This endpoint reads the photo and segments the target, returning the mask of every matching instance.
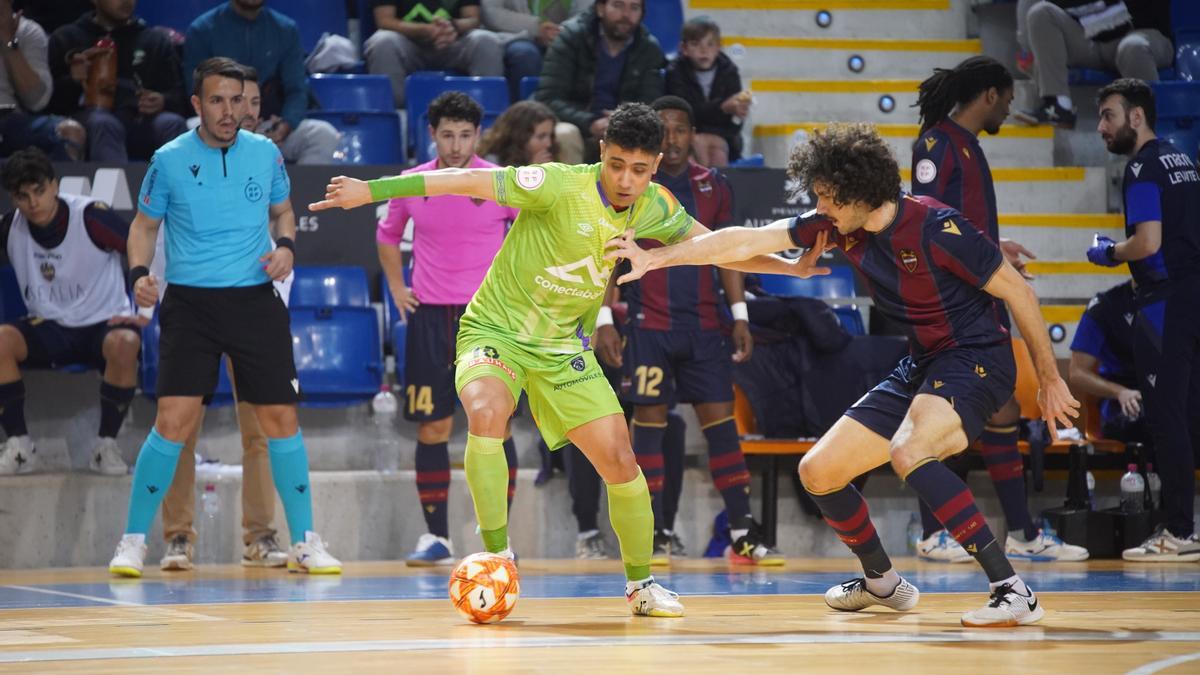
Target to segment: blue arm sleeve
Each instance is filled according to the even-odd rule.
[[[1126,223],[1131,226],[1144,222],[1153,221],[1162,221],[1161,194],[1159,186],[1153,182],[1137,182],[1128,187],[1126,191]]]
[[[1074,337],[1070,346],[1070,350],[1086,353],[1100,360],[1104,352],[1105,342],[1105,336],[1100,324],[1093,319],[1089,313],[1085,312],[1078,323]]]

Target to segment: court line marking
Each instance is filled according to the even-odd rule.
[[[1146,664],[1128,672],[1127,675],[1151,675],[1167,668],[1194,660],[1200,660],[1200,652],[1190,654],[1180,655]]]
[[[143,608],[148,606],[142,603],[133,602],[74,593],[30,586],[14,585],[5,585],[0,588],[7,588],[30,592],[61,596],[104,604],[120,606]]]
[[[848,644],[1018,643],[1025,642],[1200,642],[1200,632],[1143,631],[1068,631],[1047,633],[1044,629],[1032,627],[1024,630],[1008,631],[968,630],[921,635],[865,633],[801,633],[781,635],[714,634],[701,636],[671,635],[593,638],[572,636],[535,637],[483,637],[468,639],[432,639],[278,643],[268,644],[222,644],[141,648],[74,649],[0,652],[0,663],[17,663],[175,657],[374,652],[442,651],[459,649],[500,648],[539,648],[644,646],[757,645],[789,646],[793,645]]]

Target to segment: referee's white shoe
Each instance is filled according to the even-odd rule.
[[[29,435],[9,437],[0,448],[0,475],[9,475],[29,473],[34,470],[37,458],[36,449]]]
[[[293,544],[290,549],[288,555],[287,567],[289,572],[303,572],[311,574],[319,574],[334,575],[342,573],[342,566],[340,561],[328,553],[319,535],[312,531],[306,531],[304,541]]]

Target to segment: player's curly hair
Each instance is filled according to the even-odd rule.
[[[449,91],[441,94],[431,102],[427,109],[427,117],[430,124],[435,130],[443,119],[470,122],[476,127],[480,126],[483,115],[483,110],[479,103],[463,92],[455,91]]]
[[[656,156],[661,152],[664,132],[662,123],[658,113],[646,104],[634,102],[622,103],[612,114],[604,138],[606,144],[615,145],[628,150],[641,150]]]
[[[834,124],[813,133],[807,142],[796,146],[792,151],[788,165],[788,175],[805,191],[818,183],[832,191],[833,200],[840,205],[860,201],[873,209],[890,200],[895,200],[900,190],[900,177],[898,164],[888,145],[879,135],[873,126],[866,124]]]

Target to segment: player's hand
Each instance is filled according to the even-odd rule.
[[[335,176],[327,186],[324,200],[309,204],[309,211],[320,211],[335,208],[350,209],[370,203],[371,199],[370,190],[366,181],[343,176]]]
[[[145,316],[140,313],[135,315],[121,316],[116,316],[109,319],[107,323],[108,326],[120,326],[124,325],[137,327],[138,329],[144,328],[149,324],[153,315],[151,311],[150,316]]]
[[[560,31],[559,24],[549,21],[542,21],[539,25],[535,41],[540,45],[547,48],[557,36]]]
[[[616,279],[618,284],[622,284],[637,280],[652,269],[650,265],[652,257],[650,252],[640,247],[636,242],[635,230],[628,229],[621,235],[609,240],[606,244],[607,253],[604,257],[608,260],[617,260],[623,258],[629,261],[632,270]]]
[[[1056,423],[1060,423],[1065,428],[1070,428],[1074,426],[1072,419],[1079,417],[1080,402],[1072,396],[1068,387],[1061,377],[1055,373],[1047,380],[1042,382],[1038,395],[1038,402],[1052,441],[1058,439]]]
[[[753,351],[754,341],[747,321],[739,320],[734,320],[731,336],[735,350],[732,356],[732,360],[736,363],[744,363],[750,360]]]
[[[392,298],[398,310],[398,320],[402,323],[407,323],[407,316],[415,312],[420,303],[412,289],[406,286],[391,288]]]
[[[1142,407],[1142,395],[1140,391],[1135,389],[1123,389],[1118,395],[1117,399],[1120,405],[1123,415],[1131,420],[1137,419],[1141,415]]]
[[[1107,267],[1113,267],[1121,264],[1121,262],[1114,259],[1113,254],[1116,242],[1109,237],[1097,233],[1094,238],[1092,246],[1087,250],[1087,259],[1094,264]]]
[[[281,245],[274,250],[260,258],[260,262],[265,264],[264,268],[269,277],[275,281],[281,280],[292,272],[294,261],[294,255],[290,249]]]
[[[139,307],[150,308],[154,307],[158,301],[159,297],[159,289],[157,279],[152,275],[147,275],[140,278],[135,282],[134,287],[135,302]]]
[[[795,262],[789,271],[791,275],[804,278],[831,274],[831,268],[817,265],[822,255],[834,245],[829,242],[829,235],[827,230],[821,230],[817,235],[814,243],[805,254]]]
[[[607,365],[614,368],[620,368],[623,364],[621,338],[614,325],[609,324],[597,327],[594,334],[595,348],[598,357]]]
[[[1036,256],[1020,244],[1010,239],[1001,238],[999,244],[1000,249],[1005,258],[1016,270],[1021,276],[1027,280],[1033,280],[1035,277],[1027,271],[1025,261],[1021,259],[1023,256],[1031,260],[1036,260]]]

